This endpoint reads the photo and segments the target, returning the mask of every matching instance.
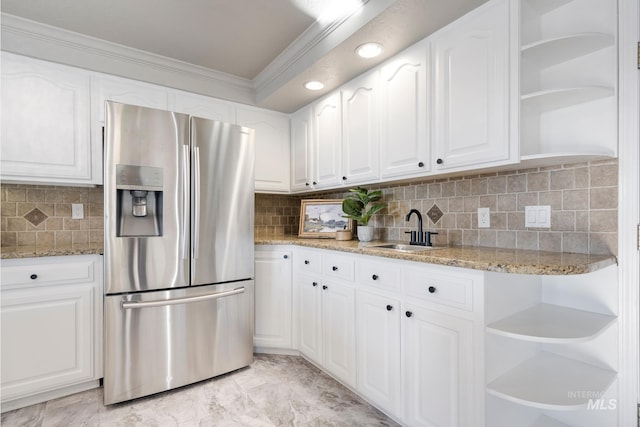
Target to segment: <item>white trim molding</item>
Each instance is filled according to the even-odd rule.
[[[620,416],[618,426],[637,426],[637,405],[639,400],[640,378],[640,352],[639,348],[640,318],[640,261],[636,231],[640,218],[640,75],[637,59],[637,44],[640,37],[640,9],[638,0],[619,0],[619,177],[618,242],[620,317],[620,401],[618,405]]]

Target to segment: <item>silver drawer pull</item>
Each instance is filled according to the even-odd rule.
[[[246,289],[243,287],[227,291],[192,297],[178,298],[166,300],[159,300],[140,302],[128,302],[124,301],[120,303],[123,309],[129,309],[164,306],[197,302],[225,297],[243,293]]]

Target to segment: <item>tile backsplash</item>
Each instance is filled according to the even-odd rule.
[[[372,218],[370,225],[376,226],[376,238],[392,240],[409,240],[404,232],[418,227],[414,216],[409,223],[404,220],[406,215],[412,207],[422,212],[424,229],[440,233],[433,237],[434,244],[460,245],[543,250],[598,254],[617,254],[618,164],[616,159],[603,161],[450,178],[426,180],[407,184],[388,184],[367,186],[373,189],[381,189],[388,207]],[[257,195],[256,218],[260,217],[261,225],[256,224],[257,235],[297,234],[297,222],[299,218],[299,196],[279,196]],[[525,228],[525,206],[548,204],[551,208],[551,228]],[[480,206],[490,209],[490,228],[477,228],[477,210]],[[332,191],[313,194],[305,194],[303,198],[344,198],[348,192]]]
[[[376,238],[409,241],[404,232],[417,228],[415,216],[407,223],[405,217],[412,207],[422,212],[424,229],[440,233],[432,238],[435,244],[461,245],[545,250],[597,254],[617,254],[618,174],[617,159],[595,162],[421,181],[407,184],[387,184],[368,186],[373,189],[382,189],[388,208],[373,217],[370,224],[376,226]],[[64,246],[73,243],[101,243],[103,239],[103,188],[86,188],[12,184],[1,184],[1,246],[44,244]],[[255,199],[255,237],[260,238],[297,235],[300,215],[300,199],[305,198],[344,198],[348,192],[334,190],[300,196],[256,194]],[[551,209],[551,228],[539,229],[525,227],[525,205],[549,205]],[[490,211],[490,228],[477,228],[477,211],[478,207],[488,207]],[[84,203],[85,220],[75,220],[71,218],[71,203]]]
[[[1,246],[28,245],[62,247],[72,244],[95,243],[103,242],[104,213],[103,206],[103,188],[86,188],[2,183],[0,187],[1,215]],[[76,202],[84,205],[84,219],[72,219],[72,206]]]

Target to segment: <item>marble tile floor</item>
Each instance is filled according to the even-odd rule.
[[[1,427],[88,426],[159,426],[201,427],[216,426],[278,426],[397,426],[397,424],[340,384],[300,357],[276,355],[258,354],[250,367],[229,374],[171,391],[107,407],[102,404],[102,388],[95,389],[1,414],[0,422]]]

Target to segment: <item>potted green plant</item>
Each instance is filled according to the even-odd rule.
[[[360,241],[371,241],[373,237],[373,227],[368,225],[371,218],[374,214],[387,207],[386,203],[380,201],[382,198],[382,192],[379,190],[373,192],[361,187],[349,189],[350,194],[342,201],[342,210],[346,214],[342,216],[356,221],[357,225],[357,236]]]

